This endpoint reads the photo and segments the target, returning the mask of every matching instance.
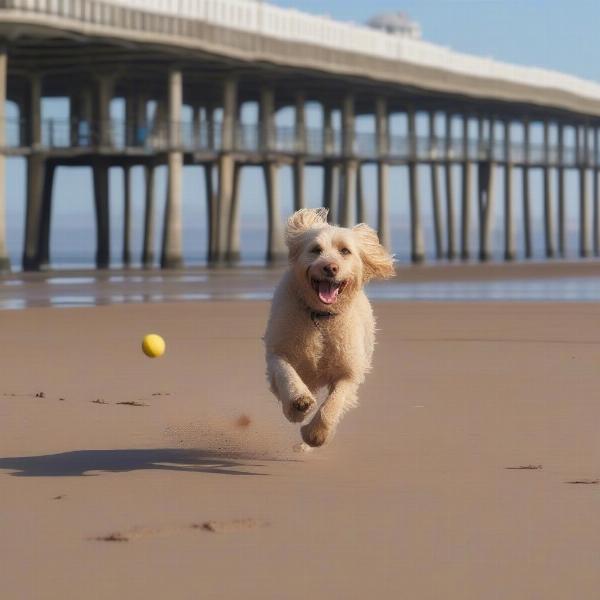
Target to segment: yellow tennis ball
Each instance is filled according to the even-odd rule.
[[[148,334],[143,338],[142,345],[142,349],[145,355],[151,358],[161,357],[165,352],[166,346],[164,339],[160,335],[154,334]]]

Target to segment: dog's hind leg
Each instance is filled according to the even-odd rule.
[[[302,422],[306,416],[316,404],[316,400],[306,385],[291,364],[282,357],[274,354],[267,355],[267,373],[271,388],[276,397],[281,401],[283,412],[287,419],[292,422]]]
[[[329,395],[309,423],[301,428],[301,434],[305,443],[314,447],[323,445],[333,434],[344,413],[349,409],[355,406],[357,402],[357,397],[358,383],[348,379],[338,381],[330,387]]]

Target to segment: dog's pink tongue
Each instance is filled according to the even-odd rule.
[[[322,302],[326,304],[331,304],[335,302],[337,298],[338,294],[339,288],[326,281],[320,281],[319,284],[319,297]]]

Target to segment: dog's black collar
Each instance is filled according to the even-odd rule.
[[[310,312],[310,316],[313,321],[320,319],[326,319],[331,318],[337,316],[337,313],[335,313],[324,311],[317,311],[311,310]]]
[[[327,320],[331,318],[336,317],[338,313],[327,311],[321,311],[315,310],[308,306],[303,300],[299,299],[300,304],[304,309],[309,316],[315,327],[318,327],[319,322],[323,320]]]

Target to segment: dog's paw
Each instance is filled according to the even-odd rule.
[[[295,398],[290,402],[283,404],[284,413],[287,419],[292,422],[302,422],[307,415],[317,403],[311,395],[302,395]]]
[[[302,438],[306,444],[312,447],[318,447],[323,445],[327,440],[331,434],[331,430],[323,420],[320,414],[317,413],[311,422],[301,428],[301,432]]]

